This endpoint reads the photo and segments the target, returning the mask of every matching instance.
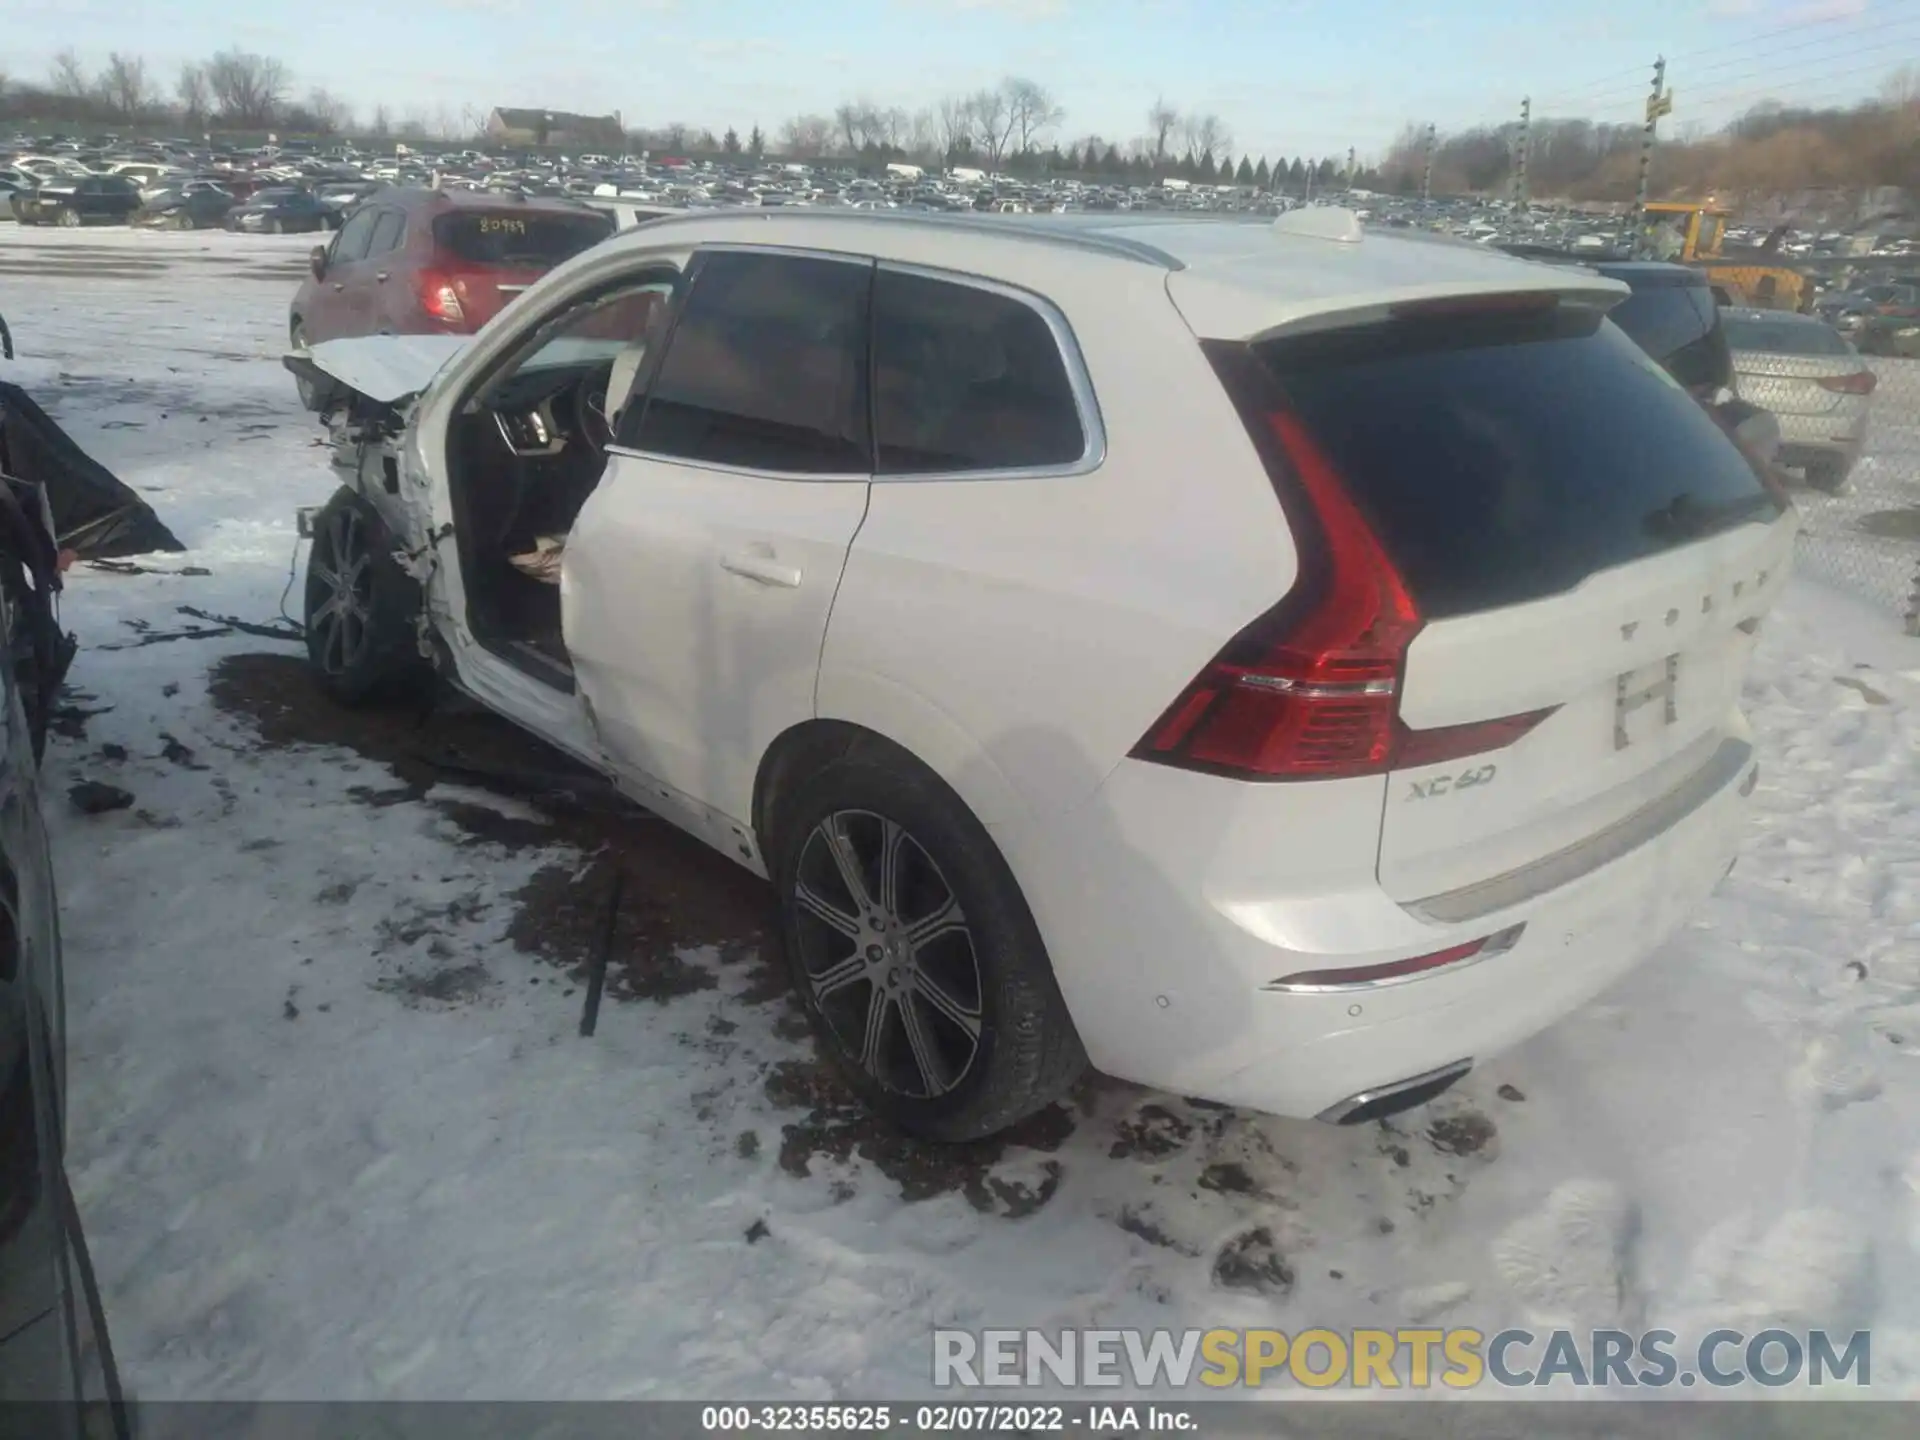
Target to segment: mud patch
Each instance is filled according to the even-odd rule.
[[[1176,1239],[1147,1207],[1126,1206],[1114,1219],[1119,1228],[1154,1246],[1188,1256],[1196,1256],[1198,1251]]]
[[[1868,535],[1897,540],[1920,540],[1920,506],[1874,512],[1860,516],[1855,523],[1855,528]]]
[[[1270,1230],[1263,1226],[1248,1230],[1228,1241],[1216,1255],[1212,1269],[1214,1282],[1223,1288],[1279,1297],[1289,1294],[1296,1279],[1293,1270],[1279,1251]]]
[[[592,859],[545,867],[511,900],[516,912],[508,933],[519,948],[570,972],[585,964],[599,945],[615,865],[627,876],[606,992],[615,999],[664,1001],[714,986],[718,974],[678,958],[684,948],[714,947],[724,972],[738,966],[747,1000],[769,1000],[788,991],[776,950],[772,891],[752,874],[613,793],[602,777],[493,715],[452,697],[435,705],[347,710],[320,690],[301,656],[263,651],[224,656],[211,668],[208,690],[214,705],[252,730],[262,751],[298,746],[342,747],[387,767],[394,784],[352,787],[348,793],[370,805],[428,803],[457,829],[462,843],[499,845],[517,851],[566,847]],[[504,814],[484,804],[434,797],[434,787],[443,783],[491,791],[537,811],[548,823]]]
[[[431,970],[380,979],[374,982],[375,989],[400,996],[410,1006],[433,1004],[448,1006],[470,1003],[478,999],[496,983],[483,965],[475,963],[445,965]]]
[[[1056,1159],[1023,1165],[1012,1152],[1054,1153],[1074,1131],[1073,1117],[1063,1105],[1052,1105],[1001,1135],[965,1144],[935,1144],[912,1139],[866,1110],[824,1061],[788,1061],[774,1067],[764,1085],[767,1098],[781,1108],[807,1110],[806,1118],[785,1124],[778,1162],[790,1175],[809,1176],[815,1159],[845,1164],[858,1154],[896,1184],[902,1199],[913,1203],[949,1193],[962,1193],[976,1210],[1016,1220],[1042,1209],[1056,1194],[1065,1171]]]
[[[514,897],[517,909],[506,935],[520,950],[572,972],[582,966],[603,942],[615,868],[613,859],[603,856],[582,869],[576,864],[555,864],[542,868]],[[661,1003],[716,987],[718,977],[713,971],[688,961],[678,952],[687,942],[675,938],[671,915],[658,901],[631,882],[623,886],[607,973],[607,995],[623,999],[643,999]]]
[[[1163,1159],[1182,1149],[1193,1136],[1193,1125],[1187,1120],[1155,1102],[1143,1106],[1130,1118],[1116,1124],[1116,1138],[1108,1151],[1111,1158]]]
[[[1497,1128],[1491,1119],[1478,1111],[1468,1111],[1438,1119],[1427,1129],[1427,1137],[1435,1149],[1443,1153],[1463,1156],[1484,1155],[1490,1159],[1497,1151]]]

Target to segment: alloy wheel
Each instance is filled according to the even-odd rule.
[[[364,519],[356,508],[339,505],[330,511],[310,561],[310,573],[324,594],[319,604],[313,607],[307,623],[313,636],[313,652],[326,674],[342,676],[363,658],[369,641],[372,606],[372,555],[368,546]]]
[[[846,810],[830,813],[806,836],[796,869],[793,892],[800,965],[811,998],[846,1054],[886,1091],[929,1100],[950,1093],[966,1079],[980,1053],[984,1017],[982,975],[971,929],[953,888],[927,851],[897,822],[867,811]]]

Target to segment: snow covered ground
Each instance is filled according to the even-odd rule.
[[[129,1383],[145,1398],[909,1397],[928,1393],[932,1325],[1534,1325],[1873,1327],[1873,1392],[1920,1395],[1920,648],[1882,614],[1800,581],[1766,630],[1747,698],[1766,753],[1753,829],[1736,871],[1688,931],[1618,989],[1517,1053],[1489,1061],[1440,1103],[1383,1125],[1342,1130],[1227,1111],[1096,1079],[1009,1141],[944,1152],[909,1144],[868,1123],[823,1079],[770,962],[761,887],[661,826],[580,803],[531,805],[447,778],[450,763],[536,753],[485,716],[344,717],[306,689],[294,647],[181,616],[181,604],[264,624],[275,617],[294,549],[293,510],[331,492],[325,452],[277,360],[304,240],[0,231],[0,301],[23,355],[12,371],[88,450],[143,492],[191,551],[152,560],[153,574],[75,573],[64,613],[84,643],[47,783],[67,932],[74,1175]],[[593,1040],[578,1037],[578,980],[616,862],[628,876],[613,994]],[[62,797],[82,777],[125,786],[133,808],[86,818]]]

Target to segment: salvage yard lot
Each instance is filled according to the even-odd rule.
[[[1765,754],[1754,825],[1737,870],[1695,923],[1627,983],[1515,1054],[1490,1060],[1437,1104],[1379,1125],[1339,1129],[1224,1110],[1096,1078],[1005,1140],[947,1150],[910,1143],[865,1118],[820,1069],[782,977],[763,886],[658,821],[613,805],[538,745],[471,709],[346,714],[307,684],[298,645],[180,613],[182,606],[273,628],[295,555],[293,512],[332,493],[326,448],[278,361],[306,239],[0,231],[0,300],[22,358],[9,370],[88,450],[150,501],[189,553],[73,575],[64,616],[83,644],[45,775],[68,944],[73,1171],[128,1383],[144,1398],[754,1397],[816,1399],[926,1394],[932,1325],[1545,1325],[1874,1327],[1874,1389],[1920,1394],[1920,827],[1911,792],[1920,714],[1920,645],[1842,597],[1802,582],[1767,627],[1747,700]],[[594,1039],[579,1038],[580,968],[596,944],[616,869],[626,876],[607,1006]],[[64,798],[83,779],[130,790],[128,809],[86,817]]]

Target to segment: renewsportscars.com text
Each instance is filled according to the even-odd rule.
[[[1135,1389],[1257,1387],[1288,1382],[1309,1388],[1392,1389],[1571,1386],[1604,1388],[1866,1386],[1871,1383],[1871,1335],[1864,1332],[1717,1329],[1685,1342],[1673,1331],[1507,1329],[1491,1333],[1464,1328],[1245,1330],[936,1330],[933,1339],[933,1383],[954,1388],[1131,1386]]]

